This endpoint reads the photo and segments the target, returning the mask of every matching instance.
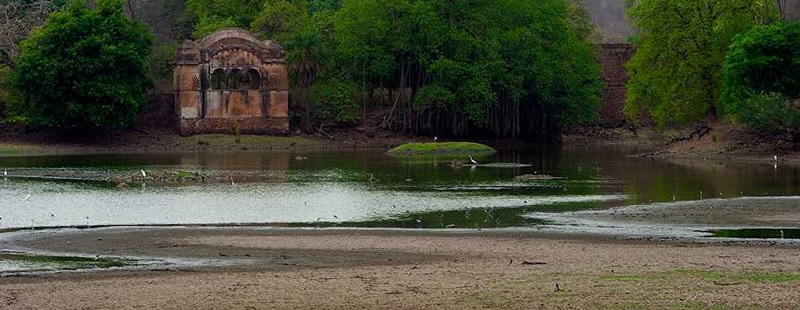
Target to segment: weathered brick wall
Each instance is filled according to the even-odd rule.
[[[212,133],[227,134],[241,133],[242,134],[261,134],[286,135],[289,131],[289,118],[278,118],[272,117],[270,118],[249,118],[235,119],[213,118],[201,118],[189,119],[183,118],[178,121],[181,135],[188,135]]]
[[[604,124],[621,124],[625,119],[622,110],[626,100],[626,85],[629,80],[625,66],[627,62],[631,59],[635,48],[630,44],[599,44],[600,61],[602,66],[602,81],[603,85],[602,98],[602,105],[600,109],[600,113]]]

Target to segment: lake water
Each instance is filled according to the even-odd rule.
[[[479,159],[483,163],[518,163],[531,165],[517,168],[477,167],[453,168],[445,158],[410,159],[390,157],[381,150],[370,151],[204,154],[34,156],[30,157],[0,157],[0,170],[8,169],[10,177],[0,180],[0,229],[42,227],[124,225],[247,224],[285,226],[385,227],[408,228],[468,228],[535,227],[548,222],[525,214],[601,209],[627,205],[715,198],[732,198],[746,196],[800,196],[800,168],[759,163],[733,163],[709,161],[668,162],[627,156],[644,150],[633,146],[565,146],[503,150],[493,156]],[[219,174],[246,174],[259,176],[259,182],[245,182],[164,186],[132,183],[129,190],[120,190],[108,182],[66,180],[57,176],[78,174],[137,173],[141,169],[178,169]],[[535,173],[559,177],[553,180],[517,181],[516,176]],[[20,175],[39,175],[36,179],[14,177]],[[297,156],[308,157],[297,161]]]

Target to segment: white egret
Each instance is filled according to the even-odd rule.
[[[3,176],[4,174],[4,177],[8,175],[8,173],[7,169],[4,169]]]
[[[468,155],[469,158],[472,164],[477,165],[479,165],[479,163],[475,160],[474,159],[471,155]]]
[[[143,169],[140,171],[143,178],[143,180],[141,181],[145,182],[146,180],[147,174]]]

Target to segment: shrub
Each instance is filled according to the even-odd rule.
[[[738,119],[754,130],[765,132],[771,132],[791,130],[800,126],[800,112],[792,100],[781,94],[775,93],[764,93],[751,96],[747,99],[742,101],[738,107],[739,115]]]
[[[800,96],[800,26],[792,23],[779,23],[777,24],[757,27],[746,33],[735,38],[726,58],[723,71],[724,77],[723,104],[726,114],[756,130],[787,130],[798,126],[798,116],[800,112],[792,102]]]
[[[83,1],[75,1],[63,10],[52,14],[45,24],[33,32],[23,43],[12,83],[21,93],[31,120],[37,124],[56,127],[123,128],[132,124],[136,119],[147,89],[152,83],[148,75],[148,58],[152,44],[152,36],[143,24],[127,19],[124,13],[122,0],[98,0],[96,9],[89,9]]]
[[[355,124],[357,120],[358,103],[355,99],[358,94],[358,87],[355,83],[343,78],[332,78],[317,82],[312,91],[312,99],[315,103],[315,112],[318,118],[329,119],[341,124],[350,125]]]

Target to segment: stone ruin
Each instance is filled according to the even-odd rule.
[[[250,33],[241,29],[229,28],[212,33],[198,42],[185,40],[179,48],[174,76],[175,101],[179,132],[183,135],[211,133],[285,134],[289,132],[288,104],[289,100],[289,88],[285,55],[281,46],[271,41],[261,42]]]

